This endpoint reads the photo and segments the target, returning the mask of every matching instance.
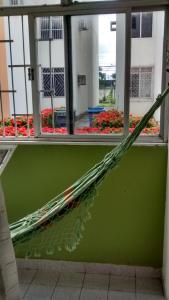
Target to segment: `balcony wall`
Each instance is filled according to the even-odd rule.
[[[42,253],[41,258],[95,262],[103,262],[117,264],[139,265],[159,267],[162,265],[163,239],[166,175],[167,147],[141,147],[135,146],[128,153],[116,169],[110,173],[99,190],[99,194],[91,211],[92,215],[92,219],[87,223],[84,237],[77,250],[70,254],[66,251],[60,252],[56,252],[51,258]],[[110,146],[58,146],[19,146],[4,172],[2,176],[2,181],[5,193],[9,222],[12,222],[37,209],[54,196],[61,192],[92,166],[102,158],[104,154],[111,150]],[[25,257],[26,245],[16,249],[16,257]]]

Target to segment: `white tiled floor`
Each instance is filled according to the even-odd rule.
[[[23,300],[164,300],[161,283],[159,279],[155,279],[148,278],[116,276],[104,274],[81,273],[63,272],[59,273],[58,271],[50,270],[41,270],[19,269],[19,273],[21,296]]]

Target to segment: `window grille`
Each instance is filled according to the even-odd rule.
[[[152,98],[152,67],[143,67],[141,68],[132,68],[131,71],[130,90],[130,94],[131,98],[142,98],[140,99],[148,98]]]
[[[137,97],[138,99],[139,95],[139,68],[134,68],[136,69],[133,69],[131,73],[130,88],[130,93],[131,97],[135,98]]]
[[[56,39],[62,39],[63,37],[63,22],[62,17],[58,17],[58,16],[56,17],[42,17],[41,16],[40,21],[41,39],[43,40]]]
[[[43,90],[43,92],[44,97],[51,97],[49,96],[59,97],[64,96],[64,68],[51,68],[51,71],[50,68],[43,68],[42,71]]]

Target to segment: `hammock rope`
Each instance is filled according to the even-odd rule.
[[[55,197],[40,209],[13,223],[10,226],[11,237],[14,245],[16,245],[31,239],[35,234],[43,231],[48,228],[48,226],[58,221],[64,216],[80,205],[83,205],[83,213],[79,216],[75,225],[75,231],[72,235],[74,236],[73,240],[69,241],[65,248],[69,251],[73,251],[77,246],[82,236],[82,232],[84,229],[84,225],[90,217],[89,210],[93,202],[94,197],[99,185],[101,184],[107,173],[115,167],[130,148],[155,112],[160,106],[165,98],[169,93],[169,86],[164,92],[157,97],[155,102],[136,127],[133,132],[123,139],[123,141],[110,152],[106,154],[102,160],[94,166],[72,185],[60,194]]]

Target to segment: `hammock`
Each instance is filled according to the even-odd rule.
[[[150,109],[144,116],[133,132],[126,137],[123,141],[110,152],[98,163],[86,173],[71,186],[63,192],[54,198],[41,208],[36,211],[9,225],[11,236],[14,246],[30,239],[36,234],[45,230],[52,224],[69,213],[80,205],[84,205],[87,212],[89,207],[90,207],[95,194],[99,186],[108,172],[115,167],[137,138],[155,112],[160,106],[165,98],[169,93],[169,86],[162,94],[157,97],[156,101]],[[82,236],[81,232],[84,228],[84,224],[87,220],[87,215],[81,215],[78,219],[76,230],[74,234],[74,239],[65,247],[69,251],[73,251],[77,246]]]

